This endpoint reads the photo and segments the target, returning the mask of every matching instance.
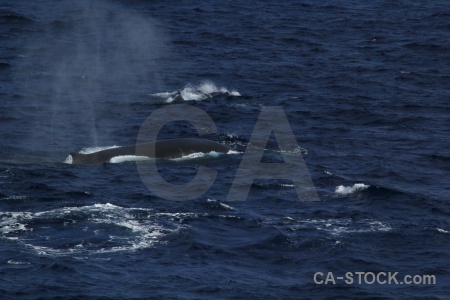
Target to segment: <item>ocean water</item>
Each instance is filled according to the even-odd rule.
[[[0,10],[0,299],[446,299],[450,293],[450,151],[450,9],[445,1],[283,1],[279,3],[267,1],[22,1],[2,0]],[[110,147],[134,144],[144,121],[156,110],[181,103],[192,105],[208,113],[217,125],[217,133],[205,137],[232,147],[236,152],[222,155],[196,154],[176,160],[157,161],[160,176],[173,184],[187,184],[201,165],[217,170],[217,178],[209,191],[193,200],[173,201],[159,197],[142,182],[133,157],[119,157],[103,165],[79,166],[66,162],[69,152],[93,152]],[[282,106],[321,201],[300,201],[291,180],[256,180],[244,202],[226,199],[262,108],[272,106]],[[405,275],[434,275],[435,284],[402,284],[359,281],[355,272],[396,273],[399,283]],[[161,139],[198,136],[193,124],[181,121],[168,123],[159,133]],[[313,278],[319,272],[337,277],[353,271],[353,284],[338,279],[318,284]],[[281,156],[275,139],[269,140],[266,160],[279,161]]]

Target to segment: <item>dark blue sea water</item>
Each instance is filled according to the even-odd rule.
[[[446,1],[283,1],[279,3],[267,1],[24,1],[2,0],[0,8],[0,299],[435,299],[448,299],[450,292],[450,8]],[[157,162],[161,176],[173,184],[184,184],[193,178],[199,164],[219,171],[213,187],[195,200],[175,201],[163,199],[147,188],[139,176],[135,162],[126,161],[89,166],[80,166],[64,163],[70,152],[95,151],[102,147],[133,145],[143,122],[153,111],[182,102],[207,111],[217,126],[217,133],[206,137],[234,148],[239,153],[217,156],[204,156]],[[321,201],[300,201],[290,180],[256,180],[245,201],[225,201],[262,107],[282,105]],[[398,282],[406,275],[434,275],[436,284],[389,284],[360,282],[329,281],[327,285],[314,283],[315,272],[344,276],[346,272],[398,272]],[[160,139],[198,136],[194,127],[186,122],[170,122],[160,131]]]

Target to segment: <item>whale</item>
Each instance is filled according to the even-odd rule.
[[[178,158],[195,153],[207,153],[211,152],[226,153],[233,149],[223,144],[215,142],[210,140],[198,138],[181,138],[177,139],[170,139],[121,147],[112,148],[88,154],[71,152],[68,160],[72,162],[70,164],[81,165],[91,165],[107,163],[114,157],[131,155],[142,156],[152,158],[171,159]]]

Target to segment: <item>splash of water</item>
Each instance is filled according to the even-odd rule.
[[[336,194],[341,195],[346,195],[351,194],[355,192],[364,190],[370,187],[371,186],[361,183],[357,183],[352,186],[345,186],[341,185],[336,187],[335,192]]]
[[[225,87],[217,87],[214,83],[209,81],[205,81],[197,85],[188,84],[182,89],[177,91],[169,92],[162,92],[148,95],[151,97],[165,99],[165,102],[173,102],[179,100],[181,101],[186,100],[190,100],[201,101],[219,95],[229,95],[235,97],[242,96],[239,92],[235,90],[229,90]]]

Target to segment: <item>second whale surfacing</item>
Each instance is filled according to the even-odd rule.
[[[140,156],[145,156],[151,158],[156,158],[171,159],[178,158],[195,153],[207,153],[212,152],[227,153],[233,149],[225,145],[209,140],[197,138],[182,138],[178,139],[171,139],[158,141],[154,143],[146,143],[108,149],[89,154],[75,153],[70,153],[72,164],[83,165],[89,165],[106,163],[110,161],[112,157],[133,155]]]

